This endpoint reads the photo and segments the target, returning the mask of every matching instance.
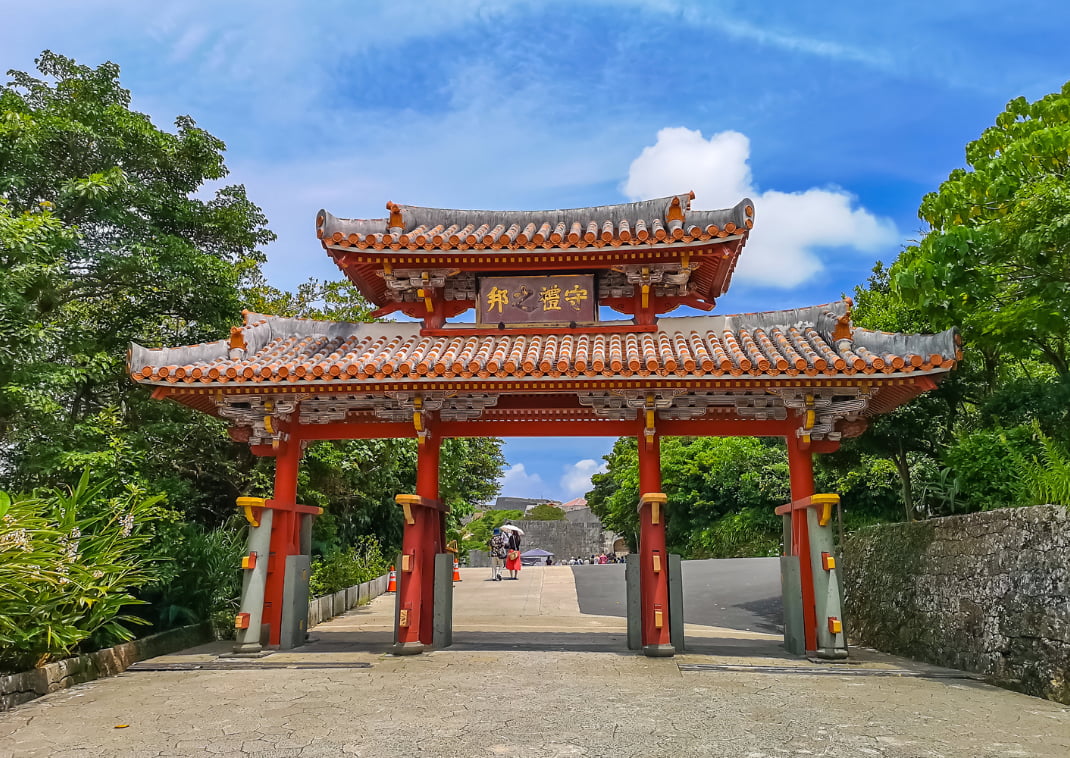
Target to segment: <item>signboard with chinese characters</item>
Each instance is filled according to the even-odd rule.
[[[480,279],[478,310],[479,322],[485,324],[514,324],[592,322],[597,320],[596,294],[593,274],[573,275],[485,277]]]

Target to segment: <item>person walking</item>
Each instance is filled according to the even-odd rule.
[[[498,581],[502,580],[501,574],[504,560],[507,554],[507,540],[500,528],[494,528],[489,544],[489,550],[491,561],[492,572],[491,577],[491,581]]]
[[[520,547],[521,542],[519,533],[514,530],[508,530],[505,535],[507,549],[505,567],[511,574],[510,578],[516,580],[522,565]]]

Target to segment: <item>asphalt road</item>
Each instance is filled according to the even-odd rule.
[[[685,623],[708,625],[755,632],[778,633],[783,622],[782,617],[779,559],[775,558],[748,558],[687,561],[682,562]],[[581,613],[596,615],[626,616],[624,564],[572,566]]]

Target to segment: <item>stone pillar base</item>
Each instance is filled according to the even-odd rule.
[[[405,643],[394,643],[391,652],[394,655],[414,655],[422,653],[426,646],[420,642],[407,642]]]
[[[808,652],[808,657],[812,657],[824,660],[844,660],[848,658],[849,654],[847,648],[824,648],[813,652]]]
[[[643,654],[648,657],[673,657],[675,654],[675,649],[673,645],[669,644],[654,644],[642,646]]]

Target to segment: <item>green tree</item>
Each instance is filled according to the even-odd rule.
[[[374,320],[371,315],[374,308],[364,298],[356,287],[346,280],[327,281],[311,278],[298,286],[294,293],[270,286],[259,270],[251,271],[243,291],[245,307],[257,313],[312,319],[324,319],[349,322],[369,322]]]
[[[969,404],[988,391],[987,385],[980,387],[974,357],[969,355],[968,362],[942,381],[937,389],[923,394],[909,403],[871,420],[869,427],[860,438],[845,440],[842,451],[828,457],[828,466],[844,475],[844,465],[871,467],[862,460],[870,455],[892,462],[899,480],[901,512],[907,521],[915,519],[917,500],[914,484],[914,471],[924,460],[935,461],[941,449],[951,442],[957,421],[966,413]],[[905,301],[892,286],[889,270],[879,261],[864,286],[855,287],[855,308],[851,317],[857,326],[872,330],[908,333],[925,333],[934,331],[934,327],[919,308]],[[882,512],[885,508],[870,501],[870,512]]]
[[[456,533],[451,537],[459,540],[462,555],[466,555],[468,550],[487,550],[489,542],[494,529],[499,527],[507,521],[516,521],[521,520],[524,514],[521,510],[507,509],[492,509],[486,511],[463,526],[458,528]]]
[[[65,253],[77,238],[74,230],[64,225],[46,203],[31,211],[13,212],[9,201],[0,198],[0,269],[5,273],[0,279],[0,445],[6,440],[13,424],[27,410],[41,411],[52,405],[49,397],[41,392],[40,373],[29,368],[38,365],[39,353],[56,339],[59,326],[49,316],[56,303],[65,272]]]
[[[906,249],[893,267],[892,281],[897,292],[937,327],[960,326],[971,345],[983,354],[990,374],[1001,357],[1028,358],[1038,356],[1063,376],[1070,374],[1067,356],[1067,335],[1070,331],[1070,184],[1067,173],[1070,163],[1070,81],[1059,91],[1031,103],[1020,97],[1011,101],[989,129],[966,147],[966,169],[955,169],[939,189],[923,198],[919,214],[932,228],[920,243]]]
[[[663,438],[661,442],[662,489],[668,497],[666,538],[669,549],[689,557],[766,554],[777,543],[779,525],[773,510],[791,498],[785,449],[780,441],[745,437],[724,438]],[[624,437],[617,440],[611,453],[606,456],[607,472],[592,476],[593,488],[587,501],[605,527],[627,538],[633,550],[637,547],[638,521],[636,510],[639,495],[637,442],[634,438]]]
[[[227,186],[204,198],[204,184],[224,179],[223,143],[200,128],[186,115],[175,119],[176,132],[161,131],[146,115],[130,110],[130,93],[119,84],[117,66],[109,62],[93,68],[47,51],[36,61],[41,78],[14,70],[0,90],[0,196],[7,200],[0,221],[5,263],[13,263],[20,276],[3,286],[3,317],[18,319],[31,333],[21,352],[0,365],[0,437],[5,477],[24,487],[72,481],[87,464],[119,486],[137,482],[157,491],[156,473],[201,466],[200,482],[231,482],[189,507],[220,511],[222,498],[241,488],[241,470],[221,423],[179,406],[152,401],[126,377],[125,356],[130,341],[156,346],[197,343],[221,337],[241,316],[240,286],[264,259],[259,247],[274,238],[260,209],[249,201],[241,185]],[[201,445],[195,464],[176,463],[175,448],[187,440]],[[169,498],[185,509],[185,495],[202,488],[181,487]],[[168,477],[171,485],[183,478],[181,471]]]

